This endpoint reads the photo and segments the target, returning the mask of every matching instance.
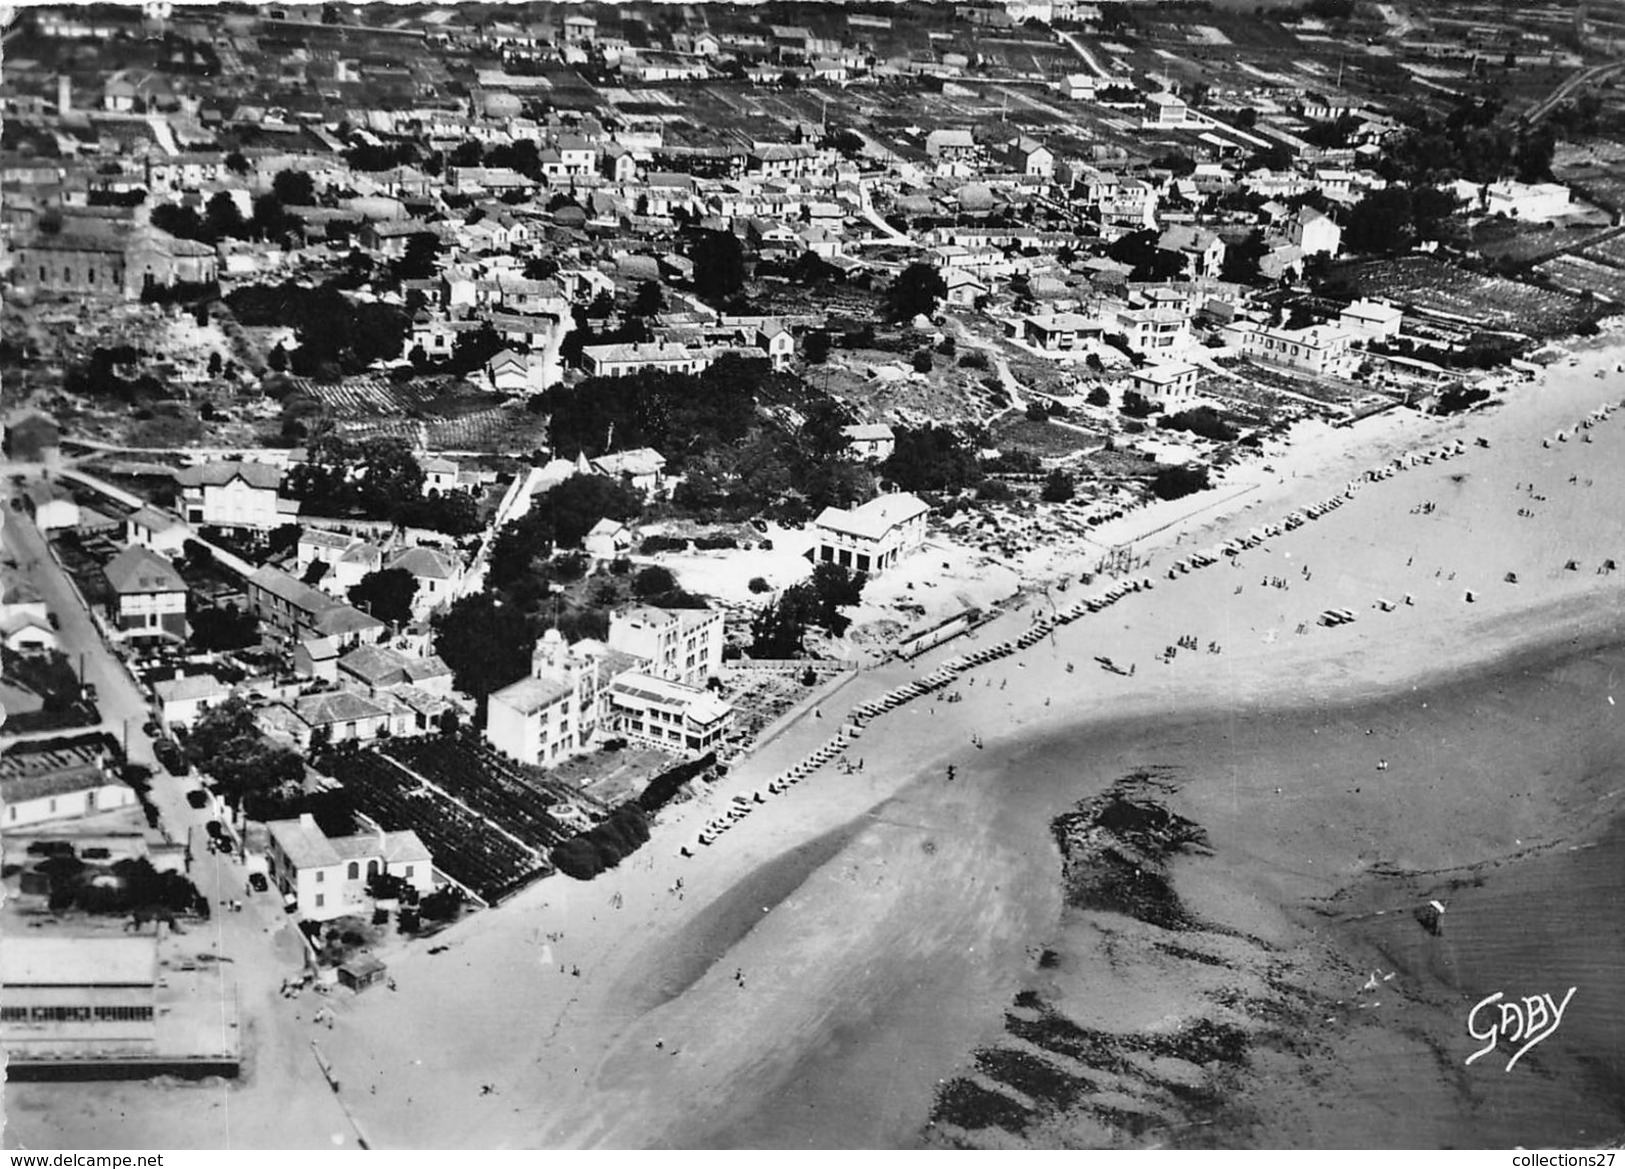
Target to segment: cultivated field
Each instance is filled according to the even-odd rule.
[[[1571,295],[1543,289],[1504,278],[1466,272],[1424,255],[1357,264],[1345,273],[1360,295],[1386,298],[1417,312],[1441,314],[1465,323],[1541,336],[1567,333],[1595,315],[1594,310]]]

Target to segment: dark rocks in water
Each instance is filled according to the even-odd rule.
[[[1165,862],[1173,854],[1208,845],[1201,826],[1169,810],[1145,791],[1157,782],[1147,774],[1139,773],[1126,777],[1102,795],[1080,803],[1075,810],[1054,819],[1051,828],[1064,857],[1064,881],[1068,903],[1077,908],[1116,912],[1171,931],[1196,928],[1166,879]]]
[[[1023,1133],[1033,1113],[1009,1096],[988,1089],[970,1078],[958,1077],[943,1084],[937,1093],[929,1124],[950,1124],[969,1130],[996,1128],[1013,1133]]]
[[[1092,1083],[1062,1069],[1044,1059],[1023,1051],[1004,1048],[992,1048],[978,1051],[975,1058],[976,1067],[987,1077],[1012,1088],[1041,1104],[1061,1108],[1066,1108],[1082,1095],[1096,1090]]]

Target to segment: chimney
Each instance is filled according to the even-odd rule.
[[[72,107],[71,78],[64,74],[57,77],[57,111],[59,116],[65,116],[71,112]]]

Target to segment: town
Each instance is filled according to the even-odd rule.
[[[1437,420],[1497,411],[1611,323],[1625,289],[1625,110],[1618,88],[1625,15],[1595,3],[1133,2],[775,3],[27,7],[4,31],[4,509],[0,513],[0,790],[5,861],[0,1029],[11,1080],[247,1080],[295,1009],[321,1042],[350,1002],[410,992],[395,967],[465,936],[458,930],[655,856],[700,875],[757,810],[863,776],[871,723],[1087,616],[1311,522],[1346,499],[1253,519],[1233,545],[1157,558],[1156,537],[1248,501],[1318,445],[1387,428],[1398,468],[1460,456],[1466,444],[1415,436]],[[973,651],[965,639],[1020,612],[1031,627]],[[1102,663],[1114,678],[1152,669],[1151,656]],[[348,1108],[345,1142],[367,1140]]]

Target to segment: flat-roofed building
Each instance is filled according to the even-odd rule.
[[[924,543],[929,506],[911,493],[895,493],[881,496],[854,509],[826,508],[815,520],[814,560],[869,574],[877,574],[890,568]]]
[[[608,645],[615,650],[642,660],[644,672],[699,687],[720,673],[724,640],[724,616],[720,611],[686,609],[670,610],[645,605],[619,610],[611,614]]]
[[[613,678],[605,692],[611,729],[621,736],[677,753],[699,754],[711,750],[723,740],[732,724],[734,712],[732,705],[711,690],[641,673],[628,672]]]
[[[81,936],[8,929],[4,944],[0,946],[0,1043],[12,1060],[153,1054],[157,1031],[158,940],[152,933]]]

